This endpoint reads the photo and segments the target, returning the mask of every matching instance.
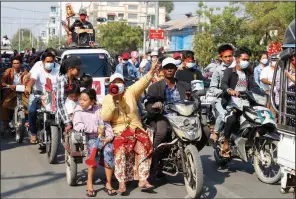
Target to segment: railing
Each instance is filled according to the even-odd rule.
[[[271,104],[274,109],[278,115],[278,119],[277,122],[279,125],[279,127],[288,127],[287,120],[287,118],[296,118],[296,116],[292,114],[287,113],[287,109],[294,109],[295,111],[295,106],[288,106],[287,103],[288,96],[294,96],[295,98],[295,94],[296,93],[287,91],[288,85],[288,81],[290,81],[286,75],[285,76],[285,71],[288,71],[290,68],[290,59],[295,52],[294,50],[290,49],[291,57],[283,55],[284,54],[286,50],[280,54],[281,60],[277,62],[274,72],[273,81],[271,88],[270,96],[271,98]],[[278,107],[277,107],[275,103],[275,94],[274,90],[278,74],[279,72],[280,82],[279,102]],[[295,132],[295,127],[292,127],[293,131]]]

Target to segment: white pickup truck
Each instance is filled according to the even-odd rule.
[[[87,66],[86,67],[85,69],[80,71],[80,75],[84,74],[83,73],[91,75],[93,78],[93,87],[97,92],[97,99],[99,103],[101,102],[103,98],[106,94],[106,84],[108,83],[109,79],[110,76],[113,71],[110,62],[111,57],[110,56],[109,52],[104,49],[96,48],[73,48],[69,49],[61,49],[61,57],[60,55],[61,61],[62,61],[70,55],[75,56],[79,56],[82,60],[83,65]]]

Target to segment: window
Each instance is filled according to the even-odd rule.
[[[56,13],[56,7],[51,6],[53,7],[51,7],[51,12],[54,13]]]
[[[155,24],[155,15],[151,15],[149,16],[150,18],[150,22],[151,24]]]
[[[107,2],[107,5],[114,6],[119,6],[119,2]]]
[[[124,17],[124,13],[118,13],[118,17],[119,19],[123,19]]]
[[[128,25],[131,26],[137,26],[138,24],[137,23],[129,22]]]
[[[115,19],[115,15],[108,15],[107,17],[108,21],[114,21]]]
[[[50,20],[52,24],[55,24],[56,21],[55,18],[51,18]]]
[[[128,19],[137,19],[138,15],[137,17],[137,14],[128,14]]]
[[[128,5],[128,10],[138,10],[138,6],[136,5]]]
[[[55,28],[53,28],[52,31],[52,35],[55,35]]]
[[[45,32],[42,32],[41,35],[41,37],[45,37]]]

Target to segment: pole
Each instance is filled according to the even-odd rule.
[[[30,31],[30,40],[33,48],[32,34],[32,30],[28,30]]]
[[[155,30],[158,30],[159,26],[159,3],[157,0],[155,3]],[[159,40],[157,39],[156,38],[155,43],[156,47],[159,48]]]
[[[148,2],[144,2],[146,3],[146,8],[144,21],[143,28],[144,33],[143,44],[143,55],[147,54],[146,53],[146,36],[147,38],[146,33],[146,28],[148,13]]]
[[[61,44],[62,30],[61,24],[62,18],[62,8],[61,4],[63,3],[59,2],[59,48],[61,48]]]

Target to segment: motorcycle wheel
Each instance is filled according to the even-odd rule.
[[[50,126],[50,132],[49,139],[46,145],[46,151],[48,159],[48,162],[51,164],[53,164],[57,162],[57,155],[60,138],[59,140],[59,131],[57,126]]]
[[[254,160],[253,165],[254,165],[254,169],[260,181],[267,184],[273,184],[279,182],[281,179],[281,173],[280,166],[276,163],[277,155],[277,143],[279,142],[266,142],[265,146],[261,146],[265,158],[264,162],[262,161],[260,156],[260,152],[257,151],[254,156]],[[274,172],[275,176],[271,176],[272,168],[270,167],[274,166],[278,167],[278,171]],[[265,170],[269,171],[268,172],[265,176]],[[268,149],[266,148],[268,145]]]
[[[66,173],[66,178],[68,185],[73,186],[75,186],[77,181],[77,164],[74,159],[74,158],[70,156],[69,152],[66,149],[65,151],[65,157]]]
[[[201,195],[203,190],[203,170],[201,161],[199,153],[196,147],[192,145],[188,145],[185,149],[185,157],[186,161],[185,164],[187,169],[187,173],[184,177],[185,185],[188,195],[192,198],[200,198]]]
[[[22,143],[25,135],[25,129],[26,131],[25,124],[25,118],[23,118],[25,117],[21,118],[21,122],[19,127],[17,128],[15,133],[16,135],[16,142],[18,143]]]

